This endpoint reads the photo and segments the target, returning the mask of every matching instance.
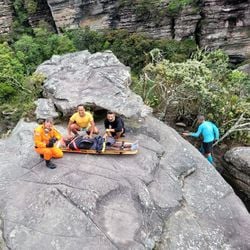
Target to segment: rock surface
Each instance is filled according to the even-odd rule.
[[[39,98],[36,102],[37,107],[35,111],[37,121],[39,119],[45,119],[49,117],[53,118],[57,118],[59,116],[58,112],[56,112],[54,104],[51,99],[41,98]]]
[[[83,51],[60,56],[53,56],[50,60],[43,63],[37,68],[37,72],[43,73],[47,79],[44,85],[44,96],[52,100],[57,109],[65,115],[71,114],[77,105],[81,103],[90,105],[95,108],[100,108],[108,110],[112,110],[127,117],[138,116],[146,116],[151,110],[143,104],[142,99],[133,93],[129,88],[131,81],[129,68],[120,63],[113,53],[109,52],[91,54],[87,51]],[[43,104],[39,102],[37,110],[37,114],[41,114],[38,109],[42,110],[44,109]]]
[[[238,70],[243,71],[243,72],[248,74],[250,77],[250,63],[243,65],[237,68]]]
[[[250,3],[246,0],[227,0],[223,1],[219,0],[206,0],[202,1],[196,6],[186,6],[176,16],[167,11],[168,0],[161,1],[161,6],[159,7],[159,15],[157,16],[146,13],[140,15],[140,8],[135,3],[131,4],[121,4],[120,0],[85,1],[77,2],[73,5],[67,0],[60,1],[48,0],[54,20],[58,29],[67,27],[72,28],[88,26],[97,30],[109,28],[126,29],[132,32],[141,32],[155,38],[164,38],[180,40],[189,37],[195,38],[196,42],[202,46],[213,48],[223,48],[233,58],[235,62],[240,62],[246,58],[250,58],[250,37],[249,33],[250,21]],[[164,11],[164,15],[160,14],[160,11]],[[130,1],[122,1],[126,3]]]
[[[250,227],[250,217],[245,207],[229,186],[203,156],[173,130],[156,119],[149,116],[142,121],[132,120],[127,121],[129,140],[139,139],[140,151],[138,155],[126,156],[109,156],[66,154],[62,159],[54,160],[59,167],[54,170],[47,169],[44,162],[34,151],[32,142],[33,130],[36,124],[20,121],[9,140],[0,140],[0,210],[2,225],[3,244],[10,249],[28,250],[33,249],[41,250],[64,249],[152,249],[156,247],[163,249],[249,249],[250,245],[249,233]],[[58,126],[59,130],[64,134],[65,128]]]
[[[137,155],[99,155],[65,154],[63,158],[56,160],[57,167],[54,171],[45,167],[45,163],[34,150],[33,139],[33,132],[37,124],[20,121],[9,138],[0,140],[0,246],[4,249],[33,250],[44,250],[61,249],[65,250],[100,249],[211,249],[250,249],[250,217],[245,207],[230,187],[219,174],[198,151],[175,131],[145,112],[149,109],[143,104],[141,99],[129,90],[130,78],[129,70],[110,52],[91,54],[86,51],[55,57],[39,66],[38,71],[47,75],[44,92],[49,100],[40,99],[38,107],[40,114],[48,113],[54,105],[65,115],[80,102],[93,104],[102,109],[111,109],[130,118],[126,119],[127,139],[131,141],[139,140],[140,150]],[[66,134],[66,126],[56,126],[62,134]],[[103,135],[103,122],[97,125]]]
[[[238,189],[245,193],[250,199],[250,147],[237,147],[230,150],[225,153],[224,158],[229,164],[225,164],[224,166],[229,174],[232,181]]]
[[[11,31],[12,19],[13,19],[12,14],[12,12],[11,1],[7,0],[0,0],[0,35],[7,34]]]
[[[223,1],[219,0],[205,0],[202,10],[201,31],[200,42],[202,46],[208,46],[212,48],[223,48],[230,55],[234,58],[236,62],[240,62],[246,58],[250,58],[250,37],[249,33],[250,21],[250,2],[246,0],[227,0]]]

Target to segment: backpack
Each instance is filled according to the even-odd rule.
[[[94,138],[85,138],[82,136],[78,136],[73,139],[73,140],[69,142],[67,146],[71,149],[73,150],[86,149],[90,149],[95,150],[99,153],[102,151],[103,145],[105,141],[105,139],[101,136],[97,136]]]
[[[94,144],[95,139],[89,138],[85,138],[82,136],[78,136],[74,138],[68,145],[69,148],[73,150],[86,149],[91,149],[91,148]]]
[[[92,145],[91,149],[96,150],[96,152],[100,153],[102,151],[103,145],[105,141],[105,139],[101,136],[97,136],[92,140],[94,140],[94,144]]]

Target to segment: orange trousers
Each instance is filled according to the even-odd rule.
[[[43,155],[45,160],[50,160],[52,158],[61,158],[63,155],[63,151],[62,153],[61,149],[54,147],[50,148],[35,148],[35,150],[38,154],[42,154]]]

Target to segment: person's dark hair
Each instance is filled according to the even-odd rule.
[[[77,107],[77,109],[82,106],[84,109],[84,105],[82,104],[78,104]]]
[[[107,114],[115,114],[115,112],[111,111],[107,111]]]
[[[49,117],[45,119],[44,122],[45,123],[49,123],[53,124],[54,120],[53,122],[53,118]]]
[[[205,116],[200,114],[197,116],[197,120],[205,120]]]

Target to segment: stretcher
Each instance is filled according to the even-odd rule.
[[[138,149],[134,150],[132,150],[129,148],[110,148],[105,146],[107,145],[104,145],[102,150],[97,152],[96,150],[90,149],[83,149],[73,150],[69,148],[62,145],[59,140],[58,144],[57,142],[57,147],[59,147],[63,152],[68,153],[88,154],[99,155],[134,155],[138,153]],[[128,142],[127,140],[126,142]]]

